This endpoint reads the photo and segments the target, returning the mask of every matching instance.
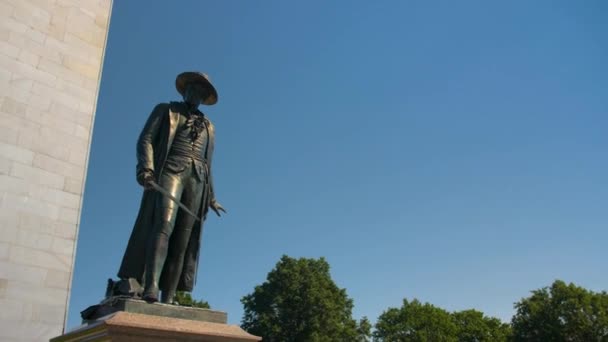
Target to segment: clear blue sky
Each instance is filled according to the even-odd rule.
[[[508,321],[514,312],[513,303],[559,278],[596,291],[607,289],[608,231],[608,2],[596,1],[119,1],[114,3],[95,123],[78,244],[68,327],[79,325],[79,312],[103,298],[107,278],[115,276],[139,206],[141,191],[135,180],[135,141],[148,115],[156,103],[181,99],[173,86],[175,77],[180,71],[199,70],[208,73],[219,91],[219,104],[202,108],[217,126],[217,143],[214,164],[217,197],[229,212],[224,218],[210,217],[205,224],[201,262],[194,297],[208,300],[213,308],[229,312],[229,323],[239,323],[242,316],[241,298],[262,282],[283,253],[293,257],[327,257],[335,281],[355,300],[354,317],[368,316],[373,322],[388,307],[400,306],[403,298],[417,298],[452,311],[473,308]]]

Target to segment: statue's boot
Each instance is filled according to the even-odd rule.
[[[145,277],[145,286],[144,291],[142,297],[145,301],[150,302],[157,302],[159,299],[159,290],[158,281],[160,274],[162,270],[162,265],[157,262],[148,262],[146,266],[146,270],[150,270],[150,272],[146,272]]]
[[[157,302],[159,299],[159,282],[163,269],[167,255],[169,237],[165,232],[171,229],[160,229],[160,232],[155,239],[151,239],[149,247],[146,254],[147,259],[146,261],[145,284],[144,290],[142,298],[149,302]],[[164,225],[171,225],[167,221]]]
[[[178,304],[175,298],[176,298],[176,292],[164,291],[162,291],[161,296],[161,301],[162,303],[171,304]]]
[[[169,304],[174,304],[176,303],[175,299],[177,290],[182,274],[185,254],[191,234],[191,229],[178,228],[174,230],[171,238],[170,245],[164,267],[164,272],[160,280],[162,291],[161,302]],[[190,226],[194,223],[189,222]]]

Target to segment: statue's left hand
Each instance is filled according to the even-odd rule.
[[[220,203],[215,200],[212,200],[210,204],[210,208],[215,212],[218,217],[221,217],[220,212],[221,210],[223,213],[227,213]]]

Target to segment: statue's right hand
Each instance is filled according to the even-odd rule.
[[[137,176],[137,180],[139,184],[143,186],[146,190],[150,189],[151,187],[150,181],[154,181],[154,176],[153,172],[149,170],[147,170],[140,172]]]
[[[153,189],[151,182],[154,182],[154,176],[151,174],[149,174],[144,176],[143,186],[145,190],[148,190]]]

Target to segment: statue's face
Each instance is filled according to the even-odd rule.
[[[198,106],[204,102],[210,95],[209,90],[204,86],[200,84],[196,83],[192,83],[187,86],[184,93],[184,101],[189,104],[194,106]]]

